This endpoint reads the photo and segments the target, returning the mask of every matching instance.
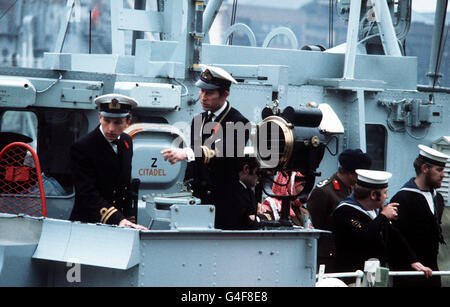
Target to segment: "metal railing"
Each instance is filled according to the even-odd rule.
[[[426,274],[420,271],[390,271],[386,268],[380,266],[378,261],[366,261],[364,271],[360,270],[353,272],[325,273],[325,265],[320,265],[318,274],[317,275],[317,281],[318,283],[323,280],[329,278],[355,278],[355,287],[368,287],[375,286],[375,283],[380,280],[380,277],[382,270],[388,271],[385,274],[390,277],[409,276],[421,276]],[[450,271],[432,271],[432,276],[450,276]]]

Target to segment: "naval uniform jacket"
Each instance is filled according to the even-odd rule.
[[[429,204],[425,196],[426,192],[420,190],[417,186],[413,178],[408,181],[392,199],[391,202],[395,202],[399,203],[398,210],[398,219],[392,222],[403,235],[420,262],[424,265],[429,267],[433,270],[439,270],[437,262],[437,258],[439,250],[439,243],[445,243],[443,238],[440,224],[444,208],[444,200],[441,194],[434,190],[430,191],[433,198],[432,203]],[[440,279],[437,275],[436,277],[428,280],[422,278],[425,284],[419,283],[415,283],[414,279],[404,279],[397,278],[399,282],[405,282],[409,285],[425,286],[428,285],[440,285]],[[391,267],[395,270],[411,270],[401,257],[395,257]],[[430,206],[434,206],[434,214],[431,210]]]
[[[232,194],[233,200],[228,204],[229,206],[226,217],[228,221],[229,230],[253,230],[259,228],[259,223],[251,220],[248,215],[253,215],[257,216],[257,204],[255,194],[252,189],[247,187],[242,183],[238,181],[235,185],[235,187]]]
[[[336,249],[336,266],[338,272],[353,272],[357,270],[363,270],[365,261],[371,258],[379,259],[382,266],[387,265],[392,249],[410,264],[416,261],[415,257],[408,247],[404,239],[396,229],[391,224],[386,216],[375,211],[366,211],[351,193],[349,197],[340,203],[333,213],[333,233],[335,237]]]
[[[201,199],[203,204],[213,204],[215,207],[215,228],[222,229],[235,229],[236,223],[230,215],[229,208],[233,199],[232,195],[236,186],[239,182],[236,157],[238,152],[243,153],[243,147],[250,137],[248,132],[244,136],[240,135],[235,130],[233,136],[227,136],[233,141],[234,147],[234,152],[229,156],[227,156],[226,144],[227,134],[226,126],[240,122],[245,125],[249,122],[241,113],[226,102],[227,106],[223,112],[214,120],[215,126],[214,131],[204,131],[204,127],[207,123],[208,112],[203,112],[194,117],[191,126],[191,147],[196,155],[195,161],[189,162],[186,172],[185,180],[192,181],[191,186],[193,191],[193,195]],[[245,137],[242,148],[238,148],[238,137]],[[197,120],[201,124],[196,127],[193,122]],[[217,157],[219,149],[223,157]],[[214,138],[218,142],[211,142]],[[212,158],[211,153],[217,156]],[[220,135],[219,130],[221,130],[221,137],[217,138]]]
[[[75,201],[70,220],[93,223],[119,224],[122,219],[127,218],[133,219],[131,215],[130,179],[131,177],[131,164],[133,152],[132,138],[127,134],[122,132],[117,145],[117,153],[115,153],[112,147],[103,135],[99,127],[78,140],[72,145],[70,153],[72,172],[75,188]]]
[[[332,215],[333,212],[340,202],[347,198],[352,192],[351,188],[344,184],[335,173],[333,176],[317,183],[316,187],[311,193],[307,203],[307,208],[311,218],[313,226],[318,229],[332,231],[333,224]],[[333,272],[335,267],[335,259],[336,251],[334,239],[332,234],[322,234],[318,241],[318,264],[326,264],[326,272]]]

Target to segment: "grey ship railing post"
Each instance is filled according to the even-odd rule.
[[[203,14],[203,32],[205,36],[205,38],[208,34],[214,20],[222,4],[223,0],[209,0],[205,8],[205,10]]]
[[[360,20],[361,4],[361,0],[352,0],[350,4],[350,8],[346,44],[347,42],[345,57],[344,71],[343,78],[346,79],[354,79],[355,62],[357,50],[359,29]],[[386,55],[397,56],[402,56],[393,25],[387,2],[386,0],[373,0],[373,4],[382,42]]]
[[[348,272],[328,273],[324,273],[325,269],[325,265],[319,265],[319,272],[317,275],[317,282],[327,278],[344,278],[355,277],[356,279],[355,287],[360,287],[362,278],[367,274],[371,272],[364,272],[360,270],[353,272]],[[389,271],[387,276],[395,277],[421,276],[425,274],[424,272],[416,271]],[[450,271],[432,271],[432,276],[450,276]]]
[[[372,0],[376,19],[378,27],[380,32],[380,36],[384,50],[386,55],[395,56],[402,56],[392,20],[386,0]]]
[[[112,54],[125,55],[125,45],[124,32],[118,29],[119,25],[119,20],[120,16],[119,12],[123,9],[123,1],[110,0],[111,20],[111,30],[112,50]]]
[[[361,285],[362,279],[364,276],[364,272],[360,270],[358,270],[354,272],[331,273],[324,273],[325,271],[325,265],[321,264],[319,267],[319,272],[317,275],[317,280],[318,282],[326,278],[340,278],[351,277],[355,277],[355,287],[360,287]]]
[[[347,34],[345,57],[343,79],[346,80],[353,80],[354,78],[356,57],[357,51],[361,5],[361,0],[352,0],[350,3],[350,9]],[[358,105],[358,122],[360,123],[358,126],[358,134],[359,139],[355,140],[355,144],[351,144],[351,147],[357,147],[366,152],[365,121],[365,105],[364,90],[361,89],[356,90]]]
[[[66,36],[69,23],[75,4],[75,0],[68,0],[66,4],[65,13],[66,18],[61,22],[61,27],[59,31],[55,46],[54,52],[57,53],[61,53],[63,48],[64,41]]]
[[[442,38],[447,10],[446,6],[448,1],[444,0],[437,0],[436,5],[434,24],[434,29],[432,39],[432,46],[430,56],[429,69],[429,73],[427,73],[427,77],[429,77],[429,85],[433,86],[437,84],[438,78],[443,76],[439,73],[439,69],[438,65],[441,61],[443,45],[441,37]]]
[[[193,69],[200,69],[198,65],[199,65],[201,60],[202,44],[204,36],[203,25],[204,5],[204,1],[195,1],[195,9],[193,18],[194,20],[194,31],[189,33],[194,40],[193,44],[194,50],[193,49],[192,62],[191,64]]]
[[[144,32],[140,31],[133,31],[131,56],[132,55],[135,55],[136,47],[136,40],[144,38]],[[137,10],[146,10],[146,0],[135,0],[134,9]]]
[[[423,272],[415,271],[391,271],[393,272],[389,272],[389,276],[420,276],[425,274]],[[441,276],[450,275],[450,271],[432,271],[432,276]]]
[[[359,23],[361,7],[361,0],[352,0],[350,4],[350,9],[347,34],[344,70],[343,79],[354,79],[354,75],[356,55],[358,40],[359,27]]]

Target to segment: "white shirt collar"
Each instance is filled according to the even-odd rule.
[[[108,142],[111,146],[113,150],[116,154],[118,153],[118,149],[116,144],[112,143],[112,141],[111,141],[107,138],[106,137],[102,129],[102,127],[100,124],[99,128],[101,132],[104,137]],[[120,140],[120,136],[116,139],[119,140]]]
[[[226,100],[225,102],[221,108],[214,112],[212,112],[213,114],[212,120],[214,121],[218,115],[219,115],[226,109],[227,105],[228,102]]]
[[[246,190],[247,188],[247,186],[240,180],[239,179],[240,185],[241,183]]]
[[[109,140],[105,135],[104,130],[103,132],[102,127],[100,124],[99,128],[102,134],[107,141],[111,144],[115,146],[116,146],[116,145],[112,143],[113,142]],[[120,134],[119,137],[118,136],[117,140],[120,140]]]
[[[377,217],[378,214],[376,210],[366,210],[359,206],[353,204],[347,203],[343,201],[337,206],[335,210],[336,210],[340,207],[344,206],[348,206],[352,207],[357,210],[367,215],[373,220]]]

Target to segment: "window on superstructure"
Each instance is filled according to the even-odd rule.
[[[386,143],[387,132],[386,128],[382,125],[378,124],[366,124],[366,143],[367,153],[372,157],[372,163],[371,170],[379,170],[386,171]]]
[[[64,190],[64,195],[73,194],[73,185],[70,166],[70,147],[77,139],[88,132],[88,121],[85,115],[81,111],[62,109],[43,109],[38,111],[39,132],[38,139],[38,153],[42,170],[47,176],[55,179],[61,186]]]

